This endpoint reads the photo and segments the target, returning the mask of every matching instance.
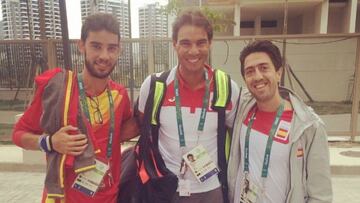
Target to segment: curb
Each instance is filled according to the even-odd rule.
[[[32,164],[14,163],[0,163],[0,172],[45,172],[46,170],[46,166],[42,164]]]
[[[360,175],[360,166],[344,166],[335,165],[331,166],[331,175]]]

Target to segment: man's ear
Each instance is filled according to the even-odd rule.
[[[285,68],[281,67],[276,71],[277,79],[279,81],[276,81],[280,83],[283,72],[283,69]]]
[[[79,51],[80,51],[80,53],[84,54],[85,52],[85,42],[83,40],[79,40],[77,43]]]

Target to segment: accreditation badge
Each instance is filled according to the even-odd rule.
[[[93,197],[98,190],[103,180],[109,169],[109,165],[103,162],[102,161],[96,160],[96,168],[91,170],[80,173],[79,173],[74,182],[72,186],[72,188],[73,188],[77,190],[88,196]]]
[[[254,183],[250,181],[248,177],[247,178],[245,174],[245,176],[241,182],[240,197],[241,203],[256,203],[258,196],[260,190],[259,189]]]
[[[179,179],[178,186],[179,196],[189,196],[191,195],[190,186],[190,181],[188,180],[183,179]]]
[[[184,154],[182,158],[184,159],[188,167],[200,183],[204,182],[211,177],[218,174],[219,170],[216,165],[211,158],[207,151],[202,145],[199,145],[193,149],[185,154]]]

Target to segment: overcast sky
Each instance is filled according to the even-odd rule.
[[[72,39],[76,39],[80,38],[81,21],[80,0],[66,0],[67,13],[69,32],[69,38]],[[158,2],[162,5],[164,5],[169,1],[167,0],[131,0],[131,17],[132,25],[131,23],[132,29],[132,37],[136,38],[139,37],[138,13],[138,8],[151,3]],[[0,11],[0,20],[2,20],[1,8]],[[127,2],[127,0],[124,1]]]

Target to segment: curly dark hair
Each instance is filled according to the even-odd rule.
[[[87,17],[84,22],[81,29],[81,39],[84,43],[87,38],[90,31],[98,31],[105,30],[114,34],[118,35],[118,39],[120,40],[120,30],[119,23],[116,18],[116,17],[110,14],[104,13],[97,13]]]
[[[241,68],[241,73],[244,78],[244,66],[245,58],[249,55],[256,52],[263,52],[267,54],[270,58],[275,67],[275,70],[278,71],[282,66],[282,59],[280,51],[278,47],[270,41],[268,40],[256,40],[247,45],[241,52],[240,56]]]

